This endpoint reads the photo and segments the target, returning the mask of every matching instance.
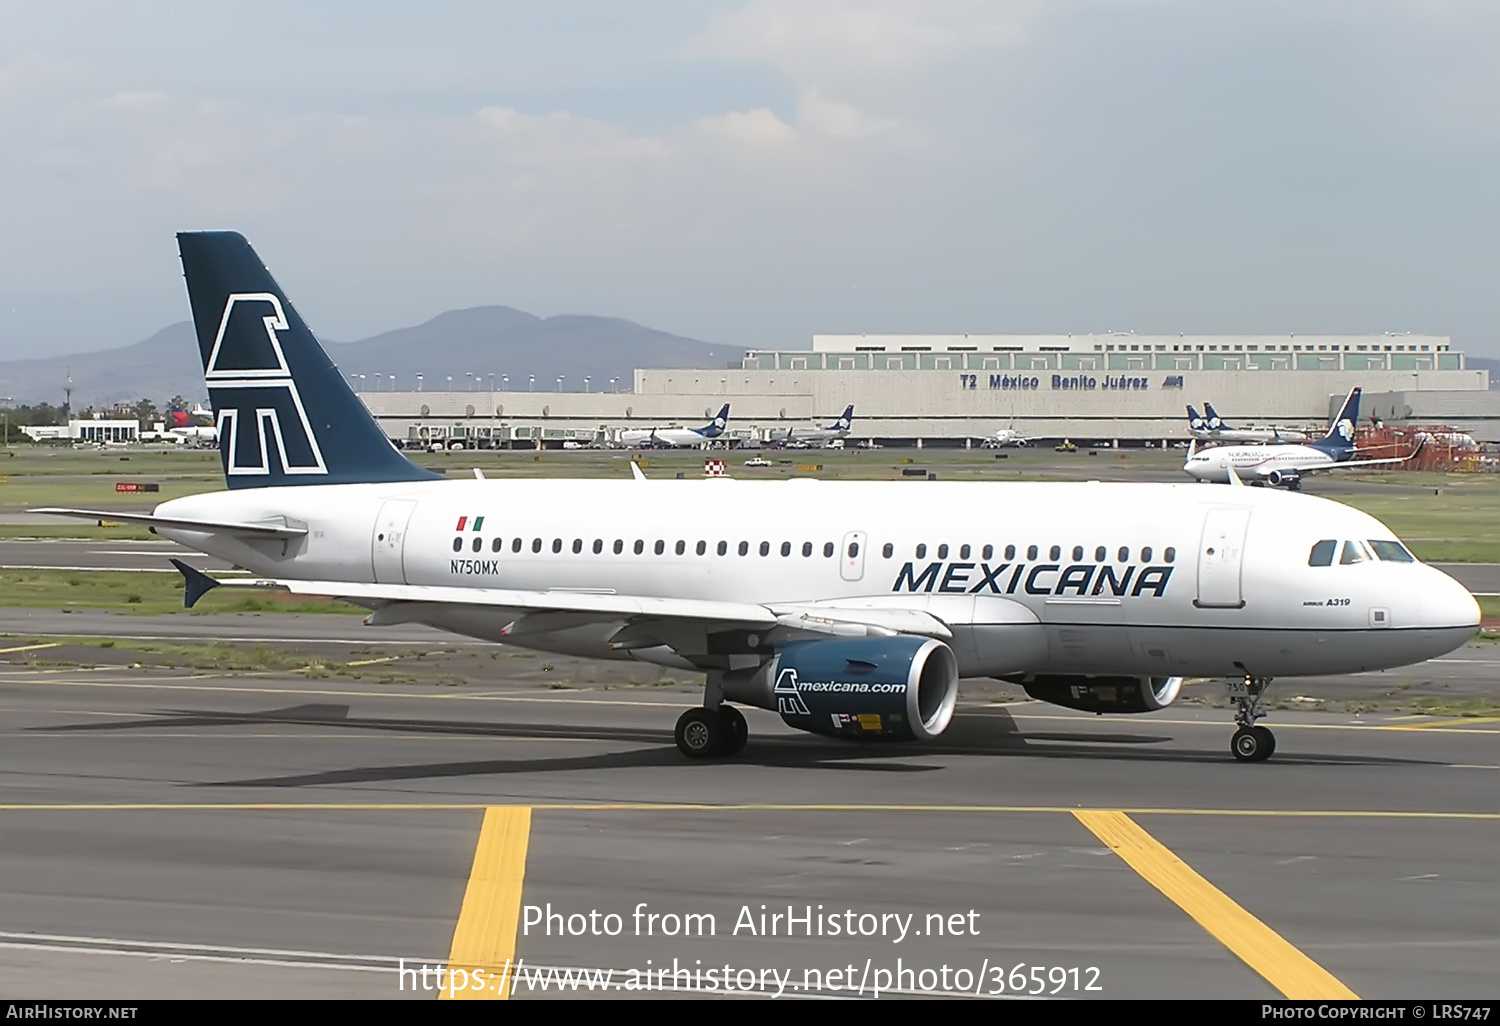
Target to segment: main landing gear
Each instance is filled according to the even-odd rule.
[[[1229,682],[1227,686],[1230,699],[1235,703],[1236,709],[1235,719],[1238,727],[1231,740],[1231,752],[1237,760],[1247,762],[1258,762],[1268,760],[1275,751],[1276,744],[1274,735],[1268,728],[1256,725],[1255,721],[1266,716],[1259,709],[1260,703],[1271,682],[1271,678],[1255,677],[1247,674],[1243,679]]]
[[[748,725],[742,713],[733,706],[721,704],[716,708],[700,707],[687,710],[678,720],[675,731],[675,740],[678,748],[686,757],[702,759],[735,754],[744,748],[748,737]]]

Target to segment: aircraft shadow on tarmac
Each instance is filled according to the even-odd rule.
[[[598,741],[650,746],[627,751],[563,757],[470,760],[420,764],[356,767],[274,777],[191,783],[191,787],[305,787],[414,779],[608,769],[648,768],[690,765],[677,750],[668,731],[649,728],[549,725],[406,718],[350,718],[347,705],[307,704],[278,709],[243,713],[169,709],[135,720],[28,728],[39,733],[127,732],[138,729],[284,725],[346,728],[352,732],[382,732],[506,739]],[[1170,736],[1144,733],[1022,732],[1004,709],[956,716],[939,742],[924,744],[842,742],[811,735],[754,735],[738,755],[704,763],[713,764],[873,772],[926,773],[945,767],[891,761],[936,756],[970,756],[1134,760],[1162,763],[1227,764],[1233,760],[1224,750],[1148,749],[1174,739]],[[1309,754],[1294,757],[1283,753],[1274,762],[1283,765],[1433,765],[1424,759]]]

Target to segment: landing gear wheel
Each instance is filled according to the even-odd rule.
[[[1231,740],[1231,751],[1237,760],[1248,762],[1266,761],[1274,747],[1274,741],[1269,730],[1261,727],[1238,729]]]
[[[719,706],[718,713],[724,723],[726,730],[726,743],[723,754],[729,755],[736,754],[744,748],[748,738],[748,725],[742,713],[736,708],[727,704]]]
[[[722,753],[733,736],[725,720],[717,711],[699,707],[685,711],[678,720],[675,730],[675,740],[678,748],[686,757],[702,759],[714,757]]]

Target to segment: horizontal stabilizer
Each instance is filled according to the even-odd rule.
[[[165,517],[148,514],[137,514],[108,511],[61,508],[41,508],[27,511],[31,513],[138,524],[153,527],[209,533],[222,533],[284,539],[302,537],[308,533],[306,528],[282,523],[255,523],[201,520]]]

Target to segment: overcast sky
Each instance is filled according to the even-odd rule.
[[[1432,332],[1477,355],[1500,355],[1500,10],[1494,2],[1203,2],[903,2],[808,0],[478,3],[28,3],[0,2],[0,358],[127,345],[188,314],[173,236],[180,229],[233,228],[246,234],[315,331],[349,341],[463,306],[500,303],[532,312],[607,314],[727,346],[806,347],[813,332]]]

